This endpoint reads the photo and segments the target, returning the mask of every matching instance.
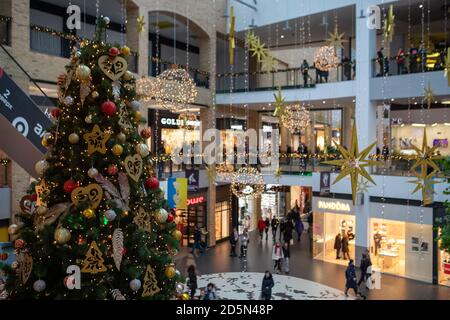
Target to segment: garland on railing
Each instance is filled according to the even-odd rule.
[[[150,57],[150,58],[152,62],[159,63],[166,65],[173,65],[173,62],[168,61],[157,57],[152,57],[154,56]],[[189,67],[188,70],[191,71],[207,76],[209,76],[209,72],[203,71],[195,68]],[[186,67],[182,65],[177,65],[180,67],[184,69],[186,69]]]
[[[8,22],[12,20],[12,18],[7,16],[4,16],[0,15],[0,22]]]

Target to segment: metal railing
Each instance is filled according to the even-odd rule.
[[[255,72],[247,73],[243,72],[218,74],[216,78],[216,89],[218,93],[228,93],[232,85],[233,92],[254,91],[260,91],[273,89],[279,87],[284,89],[295,88],[311,88],[322,83],[347,81],[355,79],[355,71],[354,64],[350,63],[340,63],[338,67],[326,72],[321,71],[313,67],[309,69],[306,86],[304,78],[300,68],[293,68],[281,69],[270,72]]]
[[[9,17],[1,16],[0,14],[0,43],[4,45],[8,45],[8,47],[11,43],[11,18]]]

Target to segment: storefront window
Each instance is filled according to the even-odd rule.
[[[439,250],[438,253],[438,284],[446,286],[450,286],[450,254],[447,252],[443,250]]]
[[[231,210],[231,206],[229,201],[224,201],[216,203],[215,216],[215,235],[216,241],[218,241],[229,236],[230,234],[230,224]]]
[[[174,149],[181,149],[185,143],[189,144],[189,145],[193,142],[200,140],[200,131],[198,130],[171,129],[161,129],[161,139],[164,145],[165,153],[170,155]]]
[[[181,231],[183,235],[182,242],[182,246],[192,246],[194,242],[194,238],[195,228],[201,229],[204,228],[206,229],[206,203],[200,203],[200,204],[188,206],[188,211],[182,210],[177,211],[177,216],[176,220],[177,224],[177,228]]]

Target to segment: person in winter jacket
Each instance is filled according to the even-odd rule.
[[[360,265],[361,274],[360,278],[358,282],[358,286],[360,286],[362,282],[364,282],[367,280],[368,276],[367,272],[368,268],[372,265],[370,258],[369,251],[366,249],[364,253],[363,252],[362,257]]]
[[[275,244],[274,244],[272,252],[272,260],[274,260],[274,271],[278,273],[282,272],[281,271],[281,261],[283,260],[284,256],[282,247],[280,243],[278,242]]]
[[[336,251],[336,259],[340,259],[340,252],[342,245],[342,240],[341,235],[342,234],[338,233],[335,238],[334,247],[334,248]]]
[[[280,223],[278,218],[275,215],[272,219],[271,224],[273,239],[274,243],[276,240],[276,235],[278,227]]]
[[[198,286],[197,281],[197,276],[196,272],[195,267],[194,265],[190,265],[188,268],[188,273],[187,286],[189,287],[190,291],[190,296],[191,300],[193,300]]]
[[[233,228],[233,231],[231,235],[230,236],[230,243],[231,247],[230,252],[230,256],[234,257],[237,256],[236,252],[236,248],[238,240],[239,240],[239,236],[237,231],[236,228]]]
[[[262,287],[261,298],[264,300],[269,300],[271,299],[272,289],[274,287],[274,283],[272,274],[267,270],[266,269],[262,282]]]
[[[289,268],[290,250],[290,246],[288,242],[285,242],[282,249],[283,249],[284,261],[284,265],[285,273],[288,274],[289,274]]]
[[[301,236],[303,232],[304,228],[303,222],[302,222],[300,218],[295,221],[295,227],[297,234],[297,240],[300,244],[301,238]]]
[[[287,219],[283,218],[280,221],[279,227],[280,231],[279,236],[279,241],[281,242],[284,235],[285,230],[286,220]]]
[[[246,257],[247,253],[248,244],[249,242],[249,237],[247,229],[244,229],[244,231],[241,235],[240,237],[241,251],[240,256],[242,257]]]
[[[350,259],[348,266],[345,272],[346,281],[345,290],[345,295],[348,296],[348,291],[350,288],[354,290],[355,294],[355,296],[358,294],[357,289],[357,281],[355,268],[353,259]]]
[[[350,259],[349,250],[350,252],[349,245],[349,239],[347,235],[348,234],[343,233],[342,238],[342,245],[341,249],[343,254],[343,257],[345,260]]]
[[[292,220],[291,219],[287,219],[285,224],[284,239],[285,242],[290,242],[292,238],[293,226]]]
[[[258,221],[258,225],[257,225],[261,240],[263,240],[263,235],[265,228],[265,222],[263,218],[261,217]]]
[[[268,233],[270,225],[270,222],[269,217],[266,217],[265,222],[265,228],[266,240],[268,240]]]
[[[207,286],[207,288],[204,294],[204,300],[217,300],[217,296],[215,292],[216,290],[216,288],[214,284],[213,283],[209,283]]]

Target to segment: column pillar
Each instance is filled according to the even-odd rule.
[[[149,41],[148,36],[149,32],[148,17],[146,9],[141,9],[133,4],[129,3],[127,7],[127,45],[130,47],[131,51],[138,54],[138,68],[137,73],[140,75],[148,75],[148,68],[149,58],[148,49]],[[140,33],[137,30],[137,18],[143,15],[145,23],[144,31]]]

